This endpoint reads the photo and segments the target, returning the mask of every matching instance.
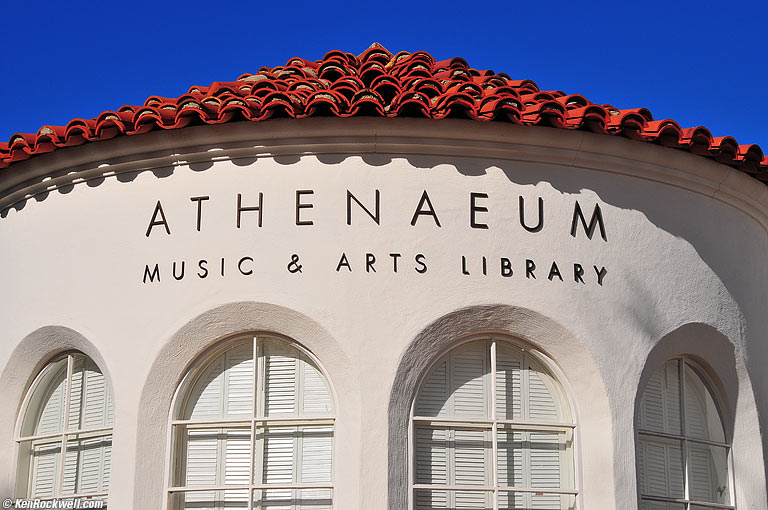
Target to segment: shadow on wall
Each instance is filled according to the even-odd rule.
[[[545,186],[564,196],[593,199],[634,214],[636,221],[646,222],[666,234],[684,241],[699,257],[713,277],[712,292],[722,294],[715,298],[722,302],[733,302],[732,308],[722,310],[721,314],[734,330],[744,331],[745,317],[750,317],[750,331],[766,331],[768,327],[758,300],[749,299],[750,292],[758,292],[756,282],[768,282],[768,268],[755,264],[745,266],[743,253],[764,252],[766,239],[755,239],[755,245],[746,248],[741,241],[750,231],[745,226],[745,214],[718,202],[719,213],[716,223],[702,221],[699,209],[710,207],[716,203],[713,198],[650,180],[602,172],[595,178],[596,172],[568,165],[504,160],[434,155],[378,153],[373,145],[372,152],[355,154],[323,153],[312,155],[325,165],[338,165],[351,158],[359,158],[372,167],[383,168],[395,159],[404,159],[415,168],[426,169],[451,165],[458,174],[471,178],[499,172],[517,186]],[[184,155],[175,156],[179,149],[167,149],[148,155],[166,162],[155,168],[137,170],[125,165],[126,171],[114,170],[130,160],[130,156],[88,163],[89,174],[84,176],[71,169],[43,178],[57,184],[52,188],[63,194],[71,192],[80,181],[93,189],[112,177],[129,186],[141,172],[151,172],[158,180],[173,177],[174,167],[167,164],[168,158],[184,159]],[[654,297],[659,281],[646,281],[634,274],[622,283],[635,298],[625,311],[650,338],[657,338],[664,331],[655,331],[655,319],[662,311]],[[227,143],[214,143],[194,148],[202,161],[188,163],[189,168],[196,172],[207,172],[215,167],[210,155],[220,153],[239,166],[259,165],[259,158],[253,157],[254,141]],[[298,148],[276,146],[272,152],[263,156],[283,165],[292,165],[302,160],[302,152],[311,151],[313,139],[297,139]],[[768,373],[755,363],[768,357],[768,349],[752,338],[750,349],[765,351],[744,358],[755,387],[768,387]],[[646,143],[605,137],[607,144],[626,144],[628,150],[641,143],[656,151],[668,151],[672,159],[680,153],[674,149],[652,146]],[[657,245],[643,245],[647,240],[635,239],[637,249],[652,252],[665,248]],[[762,396],[760,416],[761,423],[768,423],[766,399]],[[31,198],[42,203],[53,191],[48,187]],[[112,143],[125,143],[124,138],[94,144],[93,152]],[[36,157],[31,162],[55,161],[58,153]],[[18,211],[23,209],[28,199],[22,199],[12,207]],[[558,136],[578,136],[582,134],[557,131]],[[166,137],[181,136],[179,132],[155,134]],[[763,442],[764,457],[768,459],[768,442]],[[552,128],[528,127],[522,129],[546,131]],[[615,237],[609,232],[608,242],[616,245]],[[204,127],[213,133],[221,125]],[[4,218],[9,212],[5,208],[0,214]],[[692,163],[696,156],[686,154]],[[600,137],[586,132],[583,136]],[[765,232],[756,228],[752,232]],[[104,167],[100,174],[97,167]]]

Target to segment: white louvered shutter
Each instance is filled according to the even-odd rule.
[[[295,428],[277,428],[266,431],[264,443],[263,476],[263,484],[290,484],[295,482],[295,455],[297,434]],[[272,510],[290,510],[293,502],[293,491],[289,489],[270,489],[263,491],[264,504]]]
[[[451,466],[453,470],[452,482],[456,485],[473,485],[484,486],[491,485],[491,475],[488,471],[490,463],[489,432],[482,430],[453,430],[454,456]],[[455,491],[455,508],[482,509],[488,507],[490,493],[475,491]]]
[[[281,414],[294,414],[296,410],[297,378],[297,360],[291,351],[273,342],[266,343],[267,347],[265,383],[265,415],[270,416]]]
[[[195,385],[190,396],[189,403],[186,408],[185,419],[199,420],[220,417],[223,413],[223,402],[224,380],[225,356],[221,355],[212,361],[210,365],[206,368]]]
[[[532,367],[528,367],[526,371],[528,387],[527,404],[527,419],[533,421],[554,422],[559,421],[560,410],[556,403],[556,395],[553,394],[553,385],[549,376]]]
[[[233,429],[225,431],[223,438],[224,443],[223,447],[224,453],[223,480],[219,482],[225,485],[246,485],[250,483],[251,476],[250,455],[250,430]],[[248,509],[248,489],[226,490],[224,494],[222,507],[228,509]]]
[[[529,436],[530,450],[530,488],[561,488],[561,445],[557,434],[538,433],[530,432]],[[546,494],[539,495],[533,494],[531,502],[531,509],[552,509],[560,506],[560,495]]]
[[[58,488],[56,481],[58,477],[61,445],[61,440],[57,438],[48,444],[40,444],[31,447],[31,469],[30,492],[31,497],[50,497],[55,495]],[[56,367],[57,372],[53,375],[48,387],[40,388],[43,394],[33,431],[33,435],[41,435],[57,433],[62,431],[65,401],[66,383],[66,364],[62,367]]]
[[[245,344],[226,351],[225,362],[225,398],[221,399],[227,404],[223,412],[226,417],[242,416],[252,416],[253,408],[254,369],[253,354],[253,349],[251,344]]]
[[[448,392],[449,384],[448,379],[447,360],[442,360],[433,370],[421,387],[416,403],[415,414],[419,416],[443,417],[448,415],[449,394]]]
[[[526,480],[528,473],[527,464],[524,460],[524,442],[526,437],[524,433],[505,429],[500,426],[497,441],[498,448],[497,461],[497,470],[499,486],[514,487],[526,486]],[[524,508],[526,495],[522,493],[499,492],[499,508]]]
[[[449,430],[443,429],[415,428],[415,477],[416,483],[425,484],[448,485],[448,470]],[[419,491],[416,495],[416,510],[438,508],[446,508],[447,502],[447,492],[436,490],[434,491]]]
[[[63,424],[66,387],[66,363],[63,367],[54,368],[58,371],[53,377],[48,388],[42,388],[41,391],[46,392],[43,397],[40,406],[39,416],[35,425],[33,435],[43,435],[61,432]]]
[[[186,431],[185,446],[185,474],[184,485],[191,486],[197,486],[216,485],[219,460],[219,449],[218,440],[220,432],[218,429],[197,429]],[[190,492],[185,494],[185,508],[209,510],[216,510],[216,492]]]
[[[31,497],[35,498],[50,497],[55,496],[57,488],[56,481],[59,468],[60,450],[61,442],[32,446],[32,466]]]
[[[488,370],[488,351],[485,343],[473,344],[459,348],[450,355],[451,370],[451,381],[452,417],[488,417],[488,393],[485,388]]]
[[[324,377],[316,367],[303,358],[298,358],[297,363],[300,368],[301,394],[301,409],[304,415],[322,415],[326,416],[330,415],[333,411],[332,399],[330,391]]]
[[[300,465],[300,476],[298,481],[302,483],[327,483],[331,481],[332,467],[332,461],[333,429],[329,427],[304,427],[300,436],[301,444],[301,455],[297,460]],[[323,510],[330,510],[331,494],[328,489],[304,489],[299,491],[300,508]]]

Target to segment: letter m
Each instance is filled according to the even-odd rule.
[[[159,266],[155,263],[154,268],[150,273],[150,269],[149,265],[145,265],[145,269],[143,279],[143,283],[147,283],[148,277],[150,282],[154,282],[155,278],[157,278],[157,281],[160,282]]]
[[[583,226],[588,238],[591,240],[597,226],[599,228],[602,240],[607,241],[607,239],[604,222],[601,210],[598,204],[596,204],[588,226],[580,205],[576,200],[575,205],[570,234],[575,238],[579,222]]]

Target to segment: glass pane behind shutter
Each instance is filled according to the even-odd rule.
[[[711,393],[698,373],[687,364],[684,365],[684,372],[686,392],[685,396],[686,428],[686,436],[698,439],[702,439],[725,443],[725,434],[720,415]]]
[[[489,353],[487,342],[482,342],[460,347],[451,353],[450,362],[451,396],[453,400],[453,417],[488,417],[488,412],[486,384],[488,369],[487,365]]]

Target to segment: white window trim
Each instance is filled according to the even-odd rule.
[[[736,509],[734,485],[734,475],[732,453],[732,442],[728,441],[730,437],[723,418],[722,397],[714,387],[706,371],[693,360],[685,356],[677,356],[666,360],[655,370],[658,370],[671,361],[678,361],[678,376],[680,387],[679,398],[680,402],[681,420],[680,427],[682,435],[655,431],[641,430],[638,424],[635,428],[635,446],[637,463],[639,460],[637,452],[642,436],[677,441],[681,442],[681,452],[683,463],[683,478],[684,498],[674,498],[658,496],[644,495],[640,494],[639,477],[639,464],[636,464],[638,505],[645,501],[652,501],[682,504],[686,510],[693,506],[727,510],[732,510]],[[733,503],[727,504],[707,502],[690,499],[689,466],[689,443],[693,443],[726,448],[729,500]],[[726,442],[721,442],[694,438],[686,435],[686,419],[687,409],[685,404],[686,400],[685,370],[686,364],[699,377],[713,399],[725,436]],[[641,400],[646,387],[640,394]],[[642,409],[638,408],[636,412],[641,413]]]
[[[53,439],[59,438],[60,458],[58,469],[55,480],[56,492],[50,496],[36,496],[35,499],[46,501],[57,499],[79,499],[99,497],[105,499],[105,509],[108,505],[108,491],[104,491],[81,493],[63,493],[63,487],[64,473],[66,466],[65,460],[67,448],[67,444],[72,437],[78,439],[101,437],[113,437],[113,427],[97,427],[69,429],[69,421],[71,390],[74,367],[75,357],[81,357],[94,363],[88,356],[79,352],[69,352],[53,358],[47,362],[37,375],[27,391],[23,400],[17,423],[15,438],[15,453],[16,465],[14,471],[18,477],[20,451],[24,442],[32,446],[36,444],[54,444]],[[32,399],[50,369],[63,359],[67,359],[65,391],[63,403],[64,411],[61,431],[56,433],[33,435],[22,435]],[[16,495],[23,497],[31,497],[30,486],[34,476],[32,460],[30,458],[29,471],[25,477],[26,482],[24,492]],[[109,384],[104,375],[108,392]],[[17,480],[16,492],[20,491]]]
[[[481,334],[471,336],[454,343],[440,354],[420,377],[410,407],[408,430],[408,510],[414,510],[415,504],[414,494],[418,490],[466,491],[493,492],[492,510],[499,510],[498,496],[500,492],[539,493],[573,495],[575,500],[575,508],[581,508],[580,467],[578,451],[578,430],[576,421],[558,423],[517,420],[500,420],[496,418],[496,343],[508,344],[518,349],[546,369],[560,385],[556,389],[560,395],[565,413],[570,417],[576,416],[569,393],[566,388],[563,375],[543,353],[510,337],[498,334]],[[489,342],[491,351],[490,378],[490,419],[427,417],[415,415],[415,410],[420,390],[437,362],[452,351],[470,343],[484,341]],[[492,431],[492,485],[485,486],[475,485],[453,485],[419,484],[415,483],[415,426],[416,422],[436,424],[436,428],[442,427],[460,426],[464,428],[479,428]],[[502,487],[498,485],[497,438],[498,425],[523,431],[538,431],[568,434],[572,443],[570,450],[570,463],[564,467],[569,471],[573,481],[573,489],[516,487]]]
[[[294,340],[272,333],[261,333],[235,337],[222,343],[214,349],[199,355],[176,389],[172,403],[167,438],[167,449],[166,458],[169,462],[166,472],[164,510],[172,510],[172,496],[177,493],[216,491],[248,490],[248,510],[254,510],[255,491],[267,489],[329,489],[331,493],[331,509],[335,508],[334,488],[335,454],[335,417],[337,405],[334,391],[328,376],[315,356]],[[332,428],[331,482],[320,483],[262,484],[254,483],[263,468],[263,463],[256,463],[256,433],[258,429],[293,425],[299,427],[306,425],[317,426],[327,425]],[[265,360],[262,354],[264,340],[271,339],[281,341],[298,351],[316,366],[326,382],[333,405],[334,416],[276,417],[264,416],[265,387],[262,380],[265,373]],[[215,428],[250,427],[250,483],[201,486],[177,486],[173,484],[182,466],[179,455],[182,445],[177,433],[180,427],[196,427]],[[222,420],[186,420],[177,418],[184,409],[195,383],[202,374],[209,363],[238,343],[243,343],[249,339],[252,343],[254,364],[253,393],[253,417],[244,419]]]

